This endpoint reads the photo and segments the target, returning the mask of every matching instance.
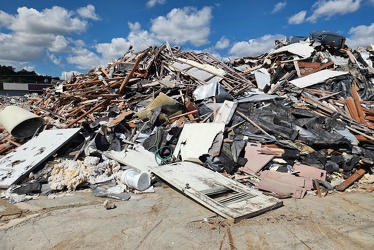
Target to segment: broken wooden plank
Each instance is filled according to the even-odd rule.
[[[82,119],[89,114],[93,112],[97,109],[102,106],[110,100],[106,99],[95,106],[88,111],[86,112],[82,115],[76,118],[72,121],[67,124],[64,128],[68,128],[72,125],[76,123],[78,121]]]
[[[134,65],[131,70],[121,84],[121,85],[117,93],[118,94],[123,94],[125,88],[129,81],[132,77],[134,73],[138,67],[141,61],[142,60],[145,53],[144,53],[140,55],[139,55]]]
[[[359,121],[360,122],[365,125],[366,123],[365,119],[365,115],[361,107],[359,94],[354,86],[352,86],[352,95],[354,102],[356,110],[358,115]]]
[[[72,129],[45,130],[35,137],[33,138],[11,153],[0,159],[0,188],[7,188],[32,171],[32,170],[43,162],[65,144],[74,136],[79,132],[80,128],[74,128]]]
[[[351,185],[357,180],[361,178],[366,172],[365,169],[358,169],[357,171],[348,178],[342,183],[336,187],[336,190],[341,191],[343,191]]]
[[[267,132],[254,122],[242,113],[240,111],[236,111],[238,114],[252,125],[258,129],[264,134],[270,137],[272,137],[271,135],[267,133]]]
[[[189,162],[180,162],[171,164],[154,167],[150,167],[152,172],[197,202],[220,215],[234,222],[238,222],[239,220],[255,216],[278,207],[282,206],[282,201],[275,198],[266,196],[257,190],[255,190],[228,178],[216,172],[214,172],[195,163]]]

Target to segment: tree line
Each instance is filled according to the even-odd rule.
[[[24,69],[17,71],[14,67],[10,66],[0,65],[0,82],[7,82],[28,83],[40,83],[49,82],[53,79],[59,80],[59,78],[57,77],[53,77],[46,75],[39,75],[34,71],[28,71]]]

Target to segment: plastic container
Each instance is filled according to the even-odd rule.
[[[132,188],[136,189],[140,191],[143,191],[150,187],[151,182],[150,177],[147,173],[140,173],[137,171],[133,169],[128,169],[124,171],[121,176],[121,181],[125,184]]]
[[[38,129],[44,124],[44,119],[27,110],[17,106],[8,106],[0,112],[0,122],[5,129],[13,136],[16,138],[25,138],[33,136]]]

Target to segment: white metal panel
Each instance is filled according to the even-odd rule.
[[[31,172],[36,167],[43,162],[50,156],[53,154],[73,137],[81,128],[72,128],[70,129],[48,130],[43,131],[37,136],[31,139],[11,153],[8,154],[0,159],[0,188],[6,188],[15,183],[21,178]]]

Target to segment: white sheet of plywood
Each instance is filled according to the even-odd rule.
[[[0,188],[7,188],[32,171],[36,167],[43,162],[71,139],[81,128],[72,128],[70,129],[45,130],[35,137],[31,139],[11,153],[8,154],[0,159]]]
[[[325,69],[309,75],[290,81],[292,84],[300,88],[303,88],[311,86],[320,83],[324,82],[329,79],[332,78],[339,76],[348,74],[350,72],[337,71],[326,69]]]
[[[252,217],[273,209],[282,205],[281,201],[273,197],[263,195],[261,192],[225,177],[218,173],[205,168],[195,163],[189,162],[179,162],[171,164],[154,167],[150,167],[152,172],[188,196],[204,206],[222,216],[236,222],[242,219]]]
[[[200,163],[199,157],[205,154],[208,154],[214,140],[217,134],[224,132],[225,124],[223,123],[192,123],[190,124],[185,124],[182,131],[173,154],[175,158],[179,159],[179,155],[183,161],[191,161],[195,162]]]

